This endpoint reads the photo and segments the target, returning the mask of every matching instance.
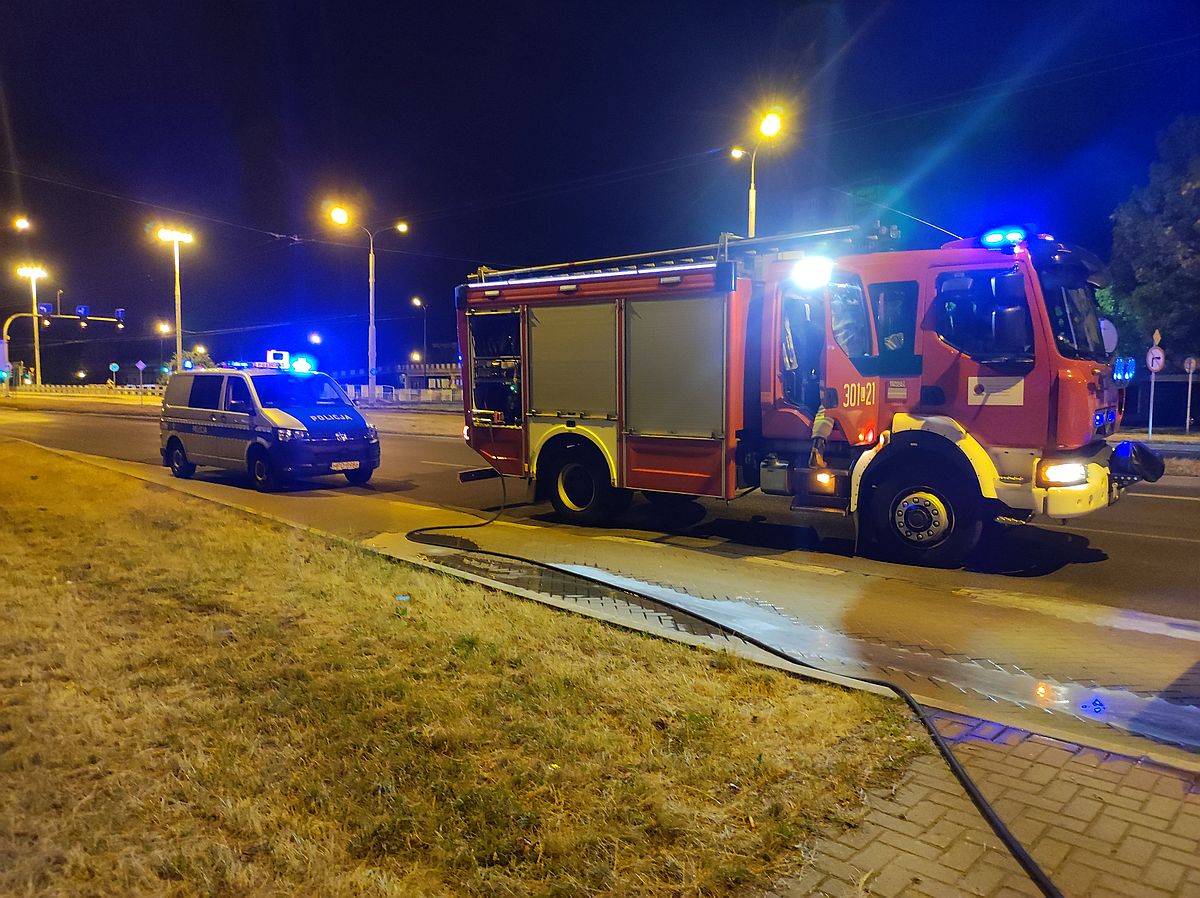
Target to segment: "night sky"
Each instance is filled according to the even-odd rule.
[[[532,264],[713,241],[722,230],[744,233],[748,166],[728,159],[728,147],[748,140],[756,112],[775,103],[785,109],[785,139],[759,152],[759,233],[850,223],[856,211],[842,192],[867,189],[884,203],[963,235],[997,224],[1026,221],[1107,254],[1112,209],[1146,178],[1158,133],[1180,114],[1200,114],[1200,2],[977,2],[642,4],[97,3],[51,2],[7,5],[0,34],[0,213],[28,213],[37,230],[27,237],[0,231],[0,313],[28,308],[28,285],[11,272],[18,261],[37,260],[51,272],[38,294],[105,314],[118,305],[129,310],[126,332],[55,324],[43,345],[47,379],[65,381],[78,366],[97,374],[110,362],[158,361],[153,322],[173,316],[171,248],[153,236],[160,223],[192,229],[198,242],[182,249],[185,344],[204,342],[218,359],[262,358],[268,348],[304,350],[311,329],[325,337],[314,353],[326,370],[366,365],[366,235],[326,226],[321,203],[334,196],[353,205],[373,229],[401,216],[412,224],[407,237],[385,232],[377,242],[381,366],[402,361],[422,340],[409,301],[417,293],[429,303],[430,344],[453,341],[453,288],[479,265]],[[901,225],[910,246],[932,246],[950,238],[893,212],[874,212]],[[27,323],[14,324],[13,359],[29,357]]]

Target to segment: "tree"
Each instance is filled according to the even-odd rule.
[[[1200,350],[1200,117],[1187,116],[1178,118],[1158,139],[1159,160],[1151,165],[1147,186],[1139,188],[1112,215],[1114,226],[1112,268],[1115,281],[1113,295],[1109,298],[1119,318],[1134,320],[1141,346],[1148,345],[1150,333],[1160,328],[1170,362],[1177,364],[1188,354]]]
[[[190,360],[194,369],[213,368],[217,366],[207,351],[200,353],[185,350],[182,355],[185,365]],[[166,364],[169,371],[175,370],[176,364],[176,356],[174,353]],[[158,378],[158,383],[165,384],[169,378],[169,374],[161,372]]]

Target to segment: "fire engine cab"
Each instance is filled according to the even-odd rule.
[[[456,293],[468,444],[499,474],[531,480],[566,521],[595,526],[620,513],[636,490],[658,504],[706,496],[730,501],[752,487],[785,498],[796,512],[852,516],[860,542],[879,554],[909,563],[954,564],[973,548],[988,520],[1025,521],[1037,514],[1068,519],[1106,507],[1130,484],[1162,475],[1162,461],[1141,444],[1107,442],[1120,423],[1121,397],[1111,373],[1116,330],[1098,315],[1094,294],[1107,274],[1094,255],[1045,235],[1009,227],[930,250],[886,251],[864,246],[857,228],[837,228],[757,239],[724,235],[712,245],[516,270],[481,269]],[[821,467],[810,467],[814,420],[834,422]]]

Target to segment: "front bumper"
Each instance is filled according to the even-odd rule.
[[[279,469],[284,473],[296,476],[315,476],[342,472],[333,470],[334,463],[358,462],[358,470],[373,470],[380,465],[380,441],[353,440],[344,442],[326,441],[292,441],[276,444],[270,451],[272,459]]]
[[[1083,515],[1115,503],[1124,490],[1140,481],[1154,482],[1162,476],[1164,466],[1161,457],[1143,444],[1127,441],[1116,446],[1082,452],[1075,456],[1054,457],[1056,462],[1077,462],[1086,465],[1087,479],[1085,483],[1074,486],[1034,488],[1034,509],[1051,518],[1071,518]]]

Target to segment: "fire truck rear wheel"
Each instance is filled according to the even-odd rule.
[[[622,505],[623,493],[612,486],[607,467],[601,460],[590,453],[575,451],[561,458],[552,467],[549,488],[551,502],[559,518],[570,523],[592,526],[604,523],[618,513]]]
[[[868,511],[869,530],[881,554],[887,559],[908,564],[930,566],[955,566],[961,563],[979,540],[982,530],[982,503],[975,485],[957,473],[920,468],[902,468],[883,477],[874,490]]]

